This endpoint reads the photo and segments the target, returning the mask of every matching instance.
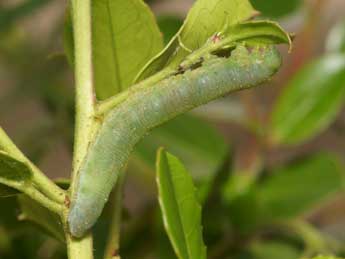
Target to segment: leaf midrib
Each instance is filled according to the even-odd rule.
[[[178,212],[178,220],[182,228],[182,235],[184,243],[183,243],[185,247],[188,257],[188,258],[192,258],[190,254],[190,250],[185,234],[186,232],[181,215],[179,204],[176,198],[176,190],[175,190],[173,182],[172,183],[171,167],[167,154],[164,154],[165,158],[169,168],[169,174],[168,181],[172,191],[173,191],[173,199],[176,205]]]
[[[110,0],[107,0],[107,5],[106,3],[110,26],[111,40],[112,42],[111,47],[113,55],[115,70],[115,76],[117,83],[116,81],[118,88],[118,92],[121,92],[122,90],[121,73],[119,65],[117,52],[116,49],[116,41],[115,37],[113,20],[112,15],[110,4]]]

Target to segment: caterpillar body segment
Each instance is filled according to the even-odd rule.
[[[100,215],[120,172],[124,170],[130,155],[136,144],[153,128],[177,116],[205,103],[235,91],[255,86],[271,78],[281,65],[281,58],[274,46],[264,46],[248,49],[242,45],[235,48],[229,58],[218,57],[205,60],[200,67],[168,78],[159,82],[152,86],[133,90],[128,98],[107,114],[81,166],[76,195],[72,198],[71,208],[68,220],[71,233],[76,237],[80,237],[93,226]]]

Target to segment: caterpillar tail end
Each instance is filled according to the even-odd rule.
[[[68,217],[68,223],[70,232],[72,235],[73,236],[79,238],[83,237],[91,227],[89,222],[88,222],[80,211],[81,210],[74,209],[72,208]]]
[[[77,199],[74,205],[72,202],[72,204],[69,215],[68,216],[68,223],[70,232],[74,237],[79,238],[83,237],[92,227],[96,222],[100,215],[103,207],[101,208],[100,208],[92,202],[87,202],[90,203],[85,205],[85,201],[82,206],[80,204]]]

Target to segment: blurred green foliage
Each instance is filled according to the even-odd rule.
[[[13,7],[7,8],[1,8],[0,11],[0,33],[5,31],[9,29],[16,22],[26,16],[30,15],[39,8],[50,2],[52,0],[26,0],[21,3],[21,2]]]
[[[261,12],[262,15],[267,17],[278,18],[285,16],[292,13],[298,9],[301,5],[303,1],[299,0],[280,1],[274,0],[250,0],[254,7],[256,9]]]
[[[272,115],[272,141],[284,144],[300,144],[318,134],[333,122],[343,106],[343,102],[345,95],[345,55],[334,54],[325,56],[304,67],[294,77],[278,99]]]
[[[163,33],[164,43],[167,44],[171,39],[178,31],[182,25],[183,24],[183,20],[180,18],[176,16],[160,16],[157,18],[157,22],[160,29]]]
[[[250,137],[258,139],[265,151],[280,152],[283,146],[290,145],[292,158],[273,166],[266,161],[270,153],[263,152],[263,165],[242,177],[244,172],[238,172],[236,165],[242,144],[239,135],[233,134],[234,121],[217,122],[217,126],[230,137],[226,140],[209,121],[191,114],[182,116],[155,130],[139,144],[129,164],[130,177],[135,178],[135,185],[129,192],[145,200],[141,208],[136,210],[124,208],[121,247],[120,253],[123,258],[176,258],[163,224],[156,199],[149,193],[156,193],[154,169],[156,147],[162,146],[181,159],[186,168],[193,176],[199,200],[203,205],[202,217],[203,237],[208,248],[208,258],[261,259],[299,259],[308,251],[307,259],[322,252],[316,247],[308,247],[314,239],[291,227],[292,222],[297,219],[307,222],[308,218],[304,217],[333,199],[343,195],[344,177],[343,159],[331,152],[311,152],[305,147],[334,125],[343,108],[345,81],[344,63],[345,29],[344,22],[340,21],[332,30],[326,41],[326,49],[317,60],[313,58],[294,75],[285,80],[278,78],[278,84],[284,86],[283,92],[279,93],[272,110],[265,111],[270,123],[258,121],[263,132],[250,132]],[[19,105],[24,99],[31,98],[40,103],[48,115],[48,119],[33,118],[30,125],[21,125],[23,131],[30,133],[28,138],[19,138],[19,144],[33,161],[40,161],[46,152],[59,140],[65,142],[72,150],[74,102],[66,59],[59,53],[49,58],[53,44],[49,41],[40,48],[35,48],[35,43],[22,36],[16,25],[25,17],[31,15],[51,1],[45,0],[29,0],[10,8],[0,8],[0,62],[16,79],[14,88],[0,100],[0,115],[7,113],[9,105]],[[56,216],[24,196],[11,197],[19,192],[0,186],[0,196],[12,196],[0,199],[0,259],[66,258],[62,232]],[[302,1],[251,0],[252,4],[266,17],[283,18],[295,13],[302,5]],[[106,208],[95,229],[95,258],[102,258],[107,235],[109,230],[110,208]],[[310,225],[323,244],[324,254],[334,254],[344,257],[345,249],[344,240],[332,240],[329,244],[322,223]],[[182,25],[182,20],[173,14],[158,16],[158,25],[163,34],[164,44],[168,43]],[[65,17],[61,17],[52,41],[59,37]],[[215,103],[224,111],[230,110],[230,103]],[[249,128],[240,124],[234,128],[247,133]],[[65,27],[66,35],[70,35],[72,27]],[[141,197],[146,190],[149,194],[147,199]],[[320,256],[313,259],[336,259]],[[237,186],[243,186],[241,190],[233,190]],[[152,5],[159,1],[147,1]],[[250,147],[246,147],[250,158]],[[249,158],[247,162],[250,168],[251,162]],[[204,117],[210,118],[205,111]],[[241,105],[247,105],[242,99]],[[211,21],[206,17],[205,22]]]
[[[328,38],[326,42],[326,50],[329,52],[341,53],[345,53],[345,20],[341,19],[331,30],[329,34]]]

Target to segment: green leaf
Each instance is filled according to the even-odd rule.
[[[18,195],[18,201],[22,212],[19,218],[22,220],[26,220],[30,221],[34,223],[59,241],[64,242],[65,238],[64,237],[64,233],[62,224],[58,215],[52,212],[30,198],[25,195]]]
[[[301,5],[302,1],[300,0],[279,1],[275,0],[251,0],[251,2],[256,9],[261,12],[264,16],[269,17],[276,18],[284,16],[289,14],[293,12],[298,9]]]
[[[154,17],[148,6],[141,0],[98,0],[92,2],[92,31],[94,82],[96,94],[98,99],[103,100],[116,94],[124,90],[132,85],[135,77],[145,64],[163,48],[163,41],[162,36]],[[64,45],[65,53],[70,64],[73,64],[73,54],[74,50],[73,37],[73,26],[69,8],[67,11],[64,30]]]
[[[334,52],[345,53],[345,19],[343,19],[334,26],[331,30],[327,38],[326,45],[326,50],[329,52]]]
[[[211,126],[204,121],[194,116],[186,114],[178,117],[155,129],[139,143],[136,148],[133,159],[131,160],[134,167],[134,171],[138,171],[142,174],[143,169],[153,173],[155,170],[155,164],[156,152],[159,147],[163,146],[167,148],[172,152],[182,158],[182,162],[188,167],[193,177],[197,182],[199,187],[201,185],[206,188],[208,184],[213,178],[215,173],[226,155],[227,149],[224,138]],[[207,190],[198,189],[201,200],[203,200],[207,194]],[[204,191],[204,193],[199,192]]]
[[[30,180],[32,176],[32,173],[29,167],[23,162],[11,156],[5,152],[4,151],[0,151],[0,183],[16,189],[18,190],[22,190],[26,188],[26,186],[25,186]]]
[[[180,41],[185,46],[191,50],[195,50],[204,45],[209,38],[217,32],[221,32],[225,25],[230,26],[250,19],[256,12],[252,7],[249,1],[245,0],[215,0],[211,1],[207,0],[198,0],[191,9],[178,33],[174,36],[164,50],[147,63],[143,70],[138,74],[136,82],[148,77],[154,74],[166,66],[175,67],[190,53],[181,47]]]
[[[169,238],[178,257],[182,259],[201,259],[206,258],[206,248],[203,242],[202,236],[201,217],[201,207],[197,201],[196,193],[192,178],[178,159],[160,148],[157,158],[157,181],[159,193],[159,201],[163,217],[164,225],[168,234]]]
[[[164,228],[164,226],[160,211],[158,210],[156,211],[159,213],[155,213],[155,219],[154,217],[155,227],[155,240],[156,238],[155,247],[155,254],[156,258],[172,259],[176,259],[176,256],[172,247],[168,236]]]
[[[93,35],[93,56],[95,89],[99,99],[104,99],[122,91],[131,86],[135,76],[146,63],[163,48],[163,44],[162,37],[157,25],[154,17],[147,5],[141,0],[100,0],[96,1],[92,1]]]
[[[292,47],[292,41],[290,35],[280,27],[280,25],[274,22],[268,21],[248,21],[229,26],[222,31],[213,36],[212,40],[209,39],[203,46],[186,57],[179,67],[190,67],[203,56],[213,53],[228,51],[236,47],[236,45],[245,43],[246,45],[253,46],[274,44],[287,43],[289,46],[290,51]]]
[[[345,55],[329,55],[319,59],[308,65],[301,70],[297,74],[287,86],[278,100],[273,110],[271,121],[270,132],[272,140],[275,144],[297,144],[306,141],[320,133],[325,129],[333,122],[342,106],[345,93]]]
[[[258,187],[257,195],[261,203],[263,219],[267,222],[273,219],[286,219],[298,216],[336,194],[343,188],[342,168],[337,158],[330,154],[322,153],[311,156],[309,158],[274,171],[272,176],[265,181]]]
[[[253,44],[277,44],[284,43],[288,44],[291,50],[292,45],[291,38],[289,34],[283,29],[281,27],[278,23],[270,21],[249,21],[230,26],[224,33],[224,37],[227,37],[227,41],[232,42],[245,42]]]

